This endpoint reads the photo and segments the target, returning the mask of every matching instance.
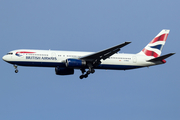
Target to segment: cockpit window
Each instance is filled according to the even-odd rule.
[[[13,55],[13,53],[7,53],[7,55]]]

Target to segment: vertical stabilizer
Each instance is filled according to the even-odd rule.
[[[147,56],[151,56],[155,57],[155,58],[160,56],[161,54],[161,50],[162,52],[163,46],[164,46],[168,35],[170,31],[171,30],[163,29],[149,44],[140,52],[137,54],[142,54]]]

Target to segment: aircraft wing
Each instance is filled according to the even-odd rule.
[[[104,60],[108,58],[119,51],[121,50],[119,49],[129,44],[130,43],[132,42],[125,42],[123,43],[110,48],[97,52],[86,56],[79,58],[85,60],[89,62],[94,62],[99,61],[99,63],[102,58]]]

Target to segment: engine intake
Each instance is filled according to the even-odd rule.
[[[59,66],[55,68],[56,75],[70,75],[74,74],[74,69],[70,68],[60,67]]]
[[[86,66],[86,61],[85,60],[73,59],[67,59],[66,62],[66,67],[76,68],[80,68]]]

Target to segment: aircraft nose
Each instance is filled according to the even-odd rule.
[[[7,61],[6,56],[5,54],[2,58],[4,61]]]

